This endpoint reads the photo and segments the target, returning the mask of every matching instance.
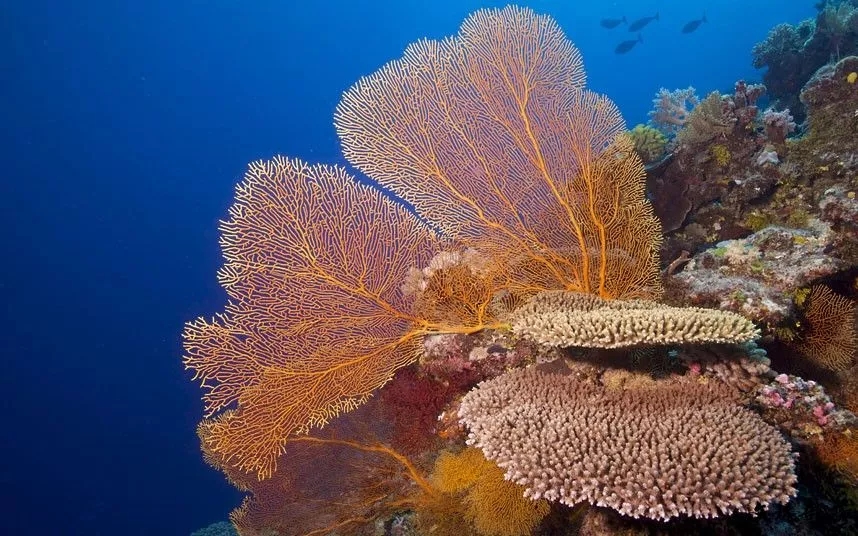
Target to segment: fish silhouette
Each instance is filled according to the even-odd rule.
[[[704,13],[701,19],[694,20],[689,22],[682,27],[681,33],[687,34],[694,32],[703,22],[708,22],[706,17]]]
[[[641,34],[638,34],[638,38],[633,40],[627,40],[622,42],[616,47],[615,52],[617,54],[624,54],[628,52],[638,44],[636,43],[643,42]]]
[[[608,29],[612,29],[622,24],[628,23],[625,16],[624,16],[618,19],[608,19],[608,18],[600,20],[600,25],[604,28]]]
[[[659,20],[659,15],[657,12],[654,16],[644,17],[635,21],[629,26],[628,31],[633,32],[638,31],[642,29],[654,20]]]

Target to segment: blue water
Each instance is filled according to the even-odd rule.
[[[248,161],[280,152],[312,161],[341,162],[331,114],[343,89],[398,55],[411,40],[452,34],[471,10],[504,3],[463,0],[373,2],[367,7],[355,2],[224,1],[60,2],[33,0],[0,7],[0,97],[0,152],[3,164],[0,192],[0,342],[3,424],[0,439],[1,534],[52,535],[183,535],[222,518],[240,502],[240,495],[201,461],[194,429],[202,413],[198,390],[181,366],[180,330],[184,321],[219,310],[225,298],[214,277],[220,262],[216,227],[231,201],[233,188]],[[582,52],[591,87],[614,98],[631,124],[644,121],[656,90],[694,85],[700,93],[731,88],[736,78],[758,79],[749,51],[778,22],[795,22],[814,15],[813,0],[627,1],[596,8],[577,0],[528,2],[530,8],[553,15]],[[631,20],[657,11],[662,19],[643,30],[644,42],[622,57],[613,53],[618,42],[634,37],[622,27],[610,31],[599,28],[599,18],[625,15]],[[688,36],[678,31],[705,11],[710,22]]]

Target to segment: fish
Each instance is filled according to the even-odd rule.
[[[617,54],[624,54],[630,51],[638,42],[643,42],[641,34],[638,34],[638,38],[634,40],[627,40],[622,42],[616,47],[615,52]]]
[[[608,29],[612,29],[622,24],[626,24],[627,22],[626,18],[624,15],[622,18],[616,19],[602,19],[599,24],[604,28]]]
[[[638,31],[642,29],[654,20],[659,20],[659,15],[657,12],[654,16],[644,17],[633,22],[628,28],[629,31],[632,32]]]
[[[708,22],[706,17],[704,13],[701,19],[691,21],[684,25],[684,26],[680,32],[686,34],[694,32],[703,22]]]

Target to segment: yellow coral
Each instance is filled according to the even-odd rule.
[[[478,478],[486,462],[482,452],[478,449],[468,448],[459,453],[443,452],[436,461],[434,471],[431,477],[432,484],[440,491],[447,493],[458,493],[473,485]]]
[[[638,123],[628,134],[634,145],[634,149],[645,163],[650,163],[659,159],[664,155],[667,142],[666,137],[658,130],[652,127]]]
[[[854,84],[858,78],[858,72],[851,72],[847,75],[846,80],[849,84]]]
[[[731,158],[731,154],[725,145],[718,144],[711,147],[710,151],[716,163],[720,167],[724,167],[729,163]]]
[[[546,500],[533,501],[524,497],[522,487],[504,479],[503,471],[493,463],[486,461],[481,476],[465,497],[466,517],[472,522],[478,533],[484,536],[516,536],[529,534],[549,512],[550,506]]]
[[[504,479],[503,471],[492,462],[487,460],[479,449],[468,448],[456,454],[445,452],[437,460],[431,481],[439,490],[448,493],[465,492],[462,501],[464,509],[464,516],[481,536],[516,536],[530,534],[533,530],[549,512],[550,506],[546,500],[531,500],[524,497],[524,488]]]

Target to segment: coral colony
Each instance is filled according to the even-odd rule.
[[[853,534],[858,533],[858,424],[849,409],[858,404],[854,358],[858,259],[858,122],[858,60],[852,33],[836,41],[841,59],[785,75],[773,66],[765,77],[772,98],[767,108],[758,105],[768,87],[739,81],[730,93],[698,97],[693,88],[658,92],[650,123],[627,131],[613,102],[587,89],[581,56],[552,18],[511,6],[472,14],[452,39],[420,41],[345,93],[333,117],[345,157],[356,169],[409,204],[410,209],[338,166],[313,165],[282,156],[251,163],[221,230],[225,263],[217,276],[230,297],[223,313],[185,326],[185,363],[205,390],[206,419],[198,427],[205,459],[248,496],[230,518],[239,535],[344,534]],[[778,54],[820,56],[810,35],[856,17],[854,9],[826,6],[815,24],[777,28],[754,52],[759,64],[781,66]],[[801,103],[800,115],[783,106]]]

